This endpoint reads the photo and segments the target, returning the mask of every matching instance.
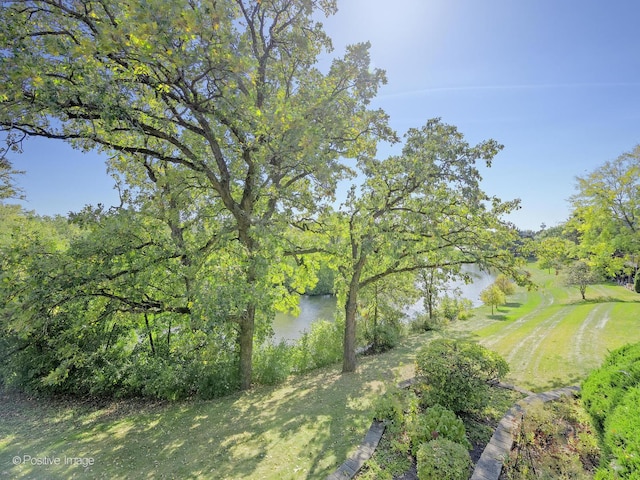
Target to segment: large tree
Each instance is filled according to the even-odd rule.
[[[574,208],[573,217],[570,223],[580,234],[580,255],[608,276],[615,276],[624,271],[631,282],[639,261],[640,241],[640,145],[629,152],[623,154],[614,160],[605,163],[586,176],[577,178],[577,192],[571,199]]]
[[[503,202],[497,198],[488,196],[480,187],[481,176],[475,163],[482,161],[489,165],[502,146],[490,140],[471,147],[455,127],[433,118],[422,127],[409,130],[401,154],[382,160],[370,158],[362,162],[364,181],[360,188],[354,187],[330,229],[334,237],[330,243],[339,261],[346,322],[345,326],[343,372],[352,372],[356,366],[356,326],[358,299],[361,291],[388,277],[424,269],[453,268],[465,264],[476,264],[486,268],[497,268],[513,278],[521,278],[512,248],[518,232],[501,217],[518,207],[518,201]]]
[[[315,19],[316,13],[333,14],[336,8],[333,0],[221,0],[213,2],[174,0],[115,2],[72,0],[4,1],[0,10],[0,80],[2,84],[0,126],[13,142],[22,135],[66,140],[79,149],[101,149],[114,159],[114,168],[124,175],[138,175],[141,169],[169,199],[180,189],[197,190],[203,209],[225,209],[223,230],[233,232],[234,280],[242,306],[228,316],[237,325],[242,389],[251,385],[251,363],[256,316],[262,305],[260,297],[269,293],[269,266],[290,216],[312,214],[321,199],[330,199],[337,181],[346,171],[339,159],[373,154],[377,138],[392,138],[383,112],[370,110],[367,105],[385,79],[382,71],[370,68],[367,43],[352,46],[324,72],[315,66],[321,52],[331,50],[331,42]],[[173,229],[174,240],[180,242],[180,229]],[[192,251],[199,251],[208,244],[206,240]],[[197,213],[194,218],[205,219],[208,215]]]

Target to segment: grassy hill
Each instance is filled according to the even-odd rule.
[[[371,421],[370,407],[373,400],[389,384],[412,376],[415,350],[438,334],[426,333],[408,338],[398,349],[379,356],[362,358],[356,374],[340,375],[338,365],[301,377],[294,377],[278,387],[261,387],[213,401],[197,401],[174,404],[154,404],[125,401],[100,405],[67,401],[42,401],[12,394],[0,396],[0,478],[74,478],[279,479],[326,478],[359,444]],[[488,308],[479,308],[472,319],[453,325],[445,335],[476,338],[508,359],[512,369],[509,380],[519,385],[537,390],[577,383],[612,349],[627,343],[640,341],[640,295],[617,286],[599,285],[587,288],[587,302],[579,301],[579,292],[562,286],[557,277],[533,268],[534,279],[541,287],[536,291],[520,290],[493,316]]]

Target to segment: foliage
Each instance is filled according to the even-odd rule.
[[[314,287],[304,292],[308,295],[331,295],[335,294],[335,271],[331,269],[326,262],[322,262],[316,274],[318,280]]]
[[[498,287],[504,294],[506,297],[515,293],[515,285],[508,277],[503,274],[499,274],[493,284]]]
[[[587,286],[598,282],[598,277],[592,270],[588,264],[584,261],[576,261],[567,268],[566,273],[565,284],[568,286],[573,286],[578,287],[583,300],[586,299],[586,290]]]
[[[441,479],[444,480],[467,480],[470,474],[471,460],[469,453],[465,447],[459,444],[446,439],[436,439],[421,445],[417,452],[417,467],[418,479],[423,480]]]
[[[365,288],[360,292],[358,310],[359,314],[358,325],[364,344],[368,346],[371,352],[380,353],[395,347],[399,342],[404,333],[405,327],[403,320],[405,314],[403,310],[406,305],[410,305],[416,302],[418,293],[415,287],[415,275],[396,275],[391,277],[387,277]]]
[[[640,269],[636,274],[635,276],[634,289],[636,293],[640,293]]]
[[[453,126],[442,123],[440,119],[430,119],[423,127],[409,129],[401,154],[384,159],[366,158],[358,164],[365,178],[361,185],[351,189],[344,204],[336,215],[328,215],[321,220],[329,251],[335,260],[340,278],[339,298],[344,301],[346,325],[344,345],[343,372],[355,370],[356,330],[358,303],[362,291],[389,277],[429,269],[447,269],[474,263],[508,272],[515,277],[519,276],[519,261],[513,253],[513,242],[517,237],[517,231],[501,217],[518,207],[518,201],[504,201],[487,195],[480,187],[481,177],[476,162],[489,164],[502,147],[491,139],[474,146],[466,142],[462,134]]]
[[[5,2],[0,10],[0,81],[3,86],[0,128],[13,145],[30,136],[64,140],[83,151],[96,149],[108,155],[110,172],[117,178],[123,205],[163,224],[181,273],[170,269],[162,292],[171,292],[172,282],[197,277],[196,270],[225,265],[228,277],[204,287],[209,272],[201,272],[199,291],[188,291],[184,303],[200,301],[217,314],[213,322],[227,324],[226,335],[233,335],[242,389],[251,387],[253,345],[267,335],[273,310],[294,302],[284,283],[288,282],[299,292],[314,283],[312,271],[291,282],[288,259],[314,249],[303,244],[305,235],[290,235],[292,229],[330,204],[337,182],[351,174],[341,160],[372,157],[378,140],[395,140],[383,111],[370,109],[368,105],[386,79],[383,70],[370,68],[369,44],[351,45],[323,71],[315,67],[321,55],[332,47],[317,17],[335,14],[335,0],[295,0],[288,2],[155,0],[88,4],[82,1],[50,2],[34,0],[26,2]],[[227,288],[229,292],[221,298],[220,309],[208,302],[204,289],[218,293]],[[133,250],[130,255],[144,258],[144,252]],[[123,294],[135,294],[136,285]],[[157,280],[164,277],[159,267]]]
[[[295,373],[300,373],[324,366],[333,364],[339,361],[342,356],[342,345],[343,323],[339,320],[332,322],[321,320],[312,323],[310,332],[304,332],[301,338],[297,342],[292,354],[292,371]]]
[[[571,199],[574,210],[570,224],[580,234],[579,251],[581,256],[588,259],[598,272],[612,277],[622,273],[630,276],[637,262],[637,253],[640,249],[640,194],[640,146],[636,146],[632,151],[624,153],[614,160],[606,162],[585,176],[577,178],[577,192]]]
[[[454,412],[439,405],[435,405],[432,407],[427,408],[424,412],[416,413],[410,416],[407,422],[407,431],[410,439],[414,454],[422,444],[435,439],[446,439],[464,446],[470,450],[471,445],[467,438],[464,424],[462,420],[456,416]]]
[[[519,431],[515,439],[514,447],[504,465],[505,478],[522,480],[527,479],[591,479],[598,464],[600,454],[597,442],[588,418],[574,399],[563,398],[557,401],[545,403],[540,401],[529,404],[524,412]]]
[[[556,274],[568,263],[572,252],[575,248],[575,244],[568,239],[558,236],[546,236],[536,241],[535,253],[539,261],[540,268],[549,270],[554,269]]]
[[[406,415],[411,415],[416,413],[418,408],[419,402],[415,393],[410,389],[401,389],[395,386],[388,388],[386,392],[375,400],[374,405],[374,418],[381,421],[386,421],[390,427],[392,431],[398,432],[405,425],[406,419]]]
[[[15,170],[9,162],[5,155],[6,152],[0,148],[0,200],[14,198],[25,198],[20,188],[16,187],[14,176],[25,173],[22,171]]]
[[[625,346],[615,350],[609,354],[600,368],[593,371],[582,384],[581,396],[587,411],[591,416],[599,433],[603,434],[608,418],[625,396],[628,390],[640,384],[640,344]]]
[[[254,374],[256,382],[265,385],[275,385],[283,382],[291,374],[293,348],[283,340],[277,344],[270,342],[259,347],[254,357]]]
[[[446,295],[438,302],[437,315],[447,321],[466,320],[470,315],[470,311],[472,307],[472,303],[470,299],[461,298],[456,296],[452,297]]]
[[[437,339],[424,346],[416,353],[416,376],[420,383],[419,387],[423,396],[423,402],[426,406],[439,404],[457,413],[464,412],[476,411],[484,407],[488,401],[489,387],[490,383],[497,381],[508,373],[508,363],[497,354],[478,344],[467,342],[460,342],[447,339]]]
[[[504,292],[496,285],[492,284],[483,290],[480,294],[480,298],[485,305],[491,305],[492,316],[494,312],[494,306],[496,307],[506,302],[506,297]]]
[[[614,472],[617,478],[636,478],[640,473],[640,416],[638,416],[638,405],[640,405],[640,384],[625,392],[624,397],[615,408],[607,419],[604,434],[604,442],[607,452],[611,457],[611,462],[604,468]]]

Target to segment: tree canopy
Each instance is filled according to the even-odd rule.
[[[623,154],[614,160],[607,162],[584,177],[577,177],[577,192],[571,199],[574,209],[571,225],[580,235],[579,256],[589,260],[600,272],[610,276],[614,276],[624,271],[632,278],[639,262],[638,253],[640,249],[640,146],[636,146],[632,151]]]
[[[163,198],[156,206],[187,269],[194,254],[206,255],[217,240],[226,237],[224,253],[236,267],[232,281],[243,301],[228,318],[237,324],[241,386],[248,389],[251,382],[251,362],[256,315],[267,314],[275,301],[265,258],[274,259],[281,251],[281,233],[295,216],[310,216],[322,201],[331,199],[337,181],[349,173],[339,159],[343,157],[360,158],[374,154],[377,139],[394,139],[384,112],[367,107],[385,78],[383,71],[370,68],[368,43],[349,46],[344,56],[335,58],[326,73],[315,67],[319,54],[330,49],[332,44],[314,17],[315,13],[332,14],[336,3],[329,0],[281,0],[264,2],[225,0],[212,3],[181,0],[156,0],[119,3],[35,0],[4,2],[0,10],[0,80],[5,88],[1,95],[0,126],[13,142],[27,135],[69,141],[74,147],[87,150],[97,148],[111,157],[111,169],[127,181],[123,199],[139,208],[141,195],[151,189]],[[257,305],[256,297],[273,299]],[[201,291],[193,296],[195,302],[206,294]],[[197,262],[206,265],[206,257]]]

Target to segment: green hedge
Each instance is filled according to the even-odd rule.
[[[625,346],[610,353],[604,362],[602,367],[592,372],[583,384],[581,394],[584,405],[600,435],[603,453],[601,460],[601,466],[594,478],[598,480],[613,478],[640,478],[640,416],[637,409],[640,404],[640,344]]]

